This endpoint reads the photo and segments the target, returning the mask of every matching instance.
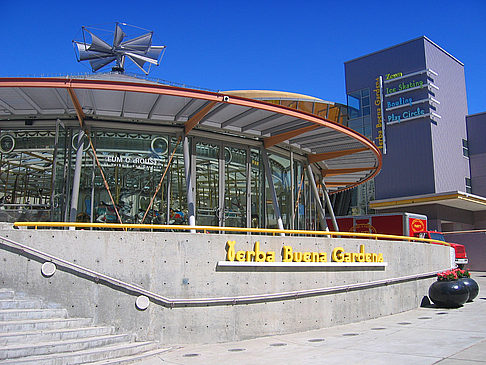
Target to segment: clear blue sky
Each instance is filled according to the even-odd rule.
[[[424,35],[463,62],[465,66],[469,110],[470,114],[486,111],[486,0],[467,0],[460,2],[447,0],[365,1],[273,1],[269,0],[223,1],[163,1],[90,1],[86,2],[58,1],[15,1],[0,0],[0,41],[1,47],[0,76],[75,74],[89,72],[88,66],[76,62],[71,41],[79,35],[81,26],[101,24],[109,26],[118,21],[154,30],[156,42],[168,46],[160,67],[153,70],[150,76],[215,90],[244,89],[267,89],[297,92],[336,102],[345,103],[344,65],[345,61]]]

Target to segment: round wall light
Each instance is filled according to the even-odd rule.
[[[54,263],[50,262],[46,262],[42,265],[41,269],[42,275],[46,277],[50,277],[54,274],[56,270],[56,266]]]
[[[140,310],[144,310],[148,308],[150,302],[148,297],[143,295],[139,295],[141,296],[138,296],[135,303],[136,307]]]

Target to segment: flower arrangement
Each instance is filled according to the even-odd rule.
[[[461,270],[463,269],[455,268],[457,269],[453,269],[442,272],[437,274],[437,280],[440,281],[451,281],[456,280],[462,278],[469,278],[470,274],[468,270]]]

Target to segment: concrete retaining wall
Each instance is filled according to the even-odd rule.
[[[193,298],[226,297],[275,293],[338,286],[400,277],[445,269],[450,266],[449,247],[416,243],[334,238],[293,237],[147,232],[40,230],[13,229],[5,226],[0,231],[0,235],[102,273],[139,286],[169,298]],[[49,301],[59,303],[67,308],[71,316],[91,316],[100,324],[110,324],[124,331],[135,331],[139,338],[160,340],[165,344],[218,342],[309,330],[358,321],[408,310],[419,306],[434,278],[422,279],[344,292],[246,304],[205,306],[169,307],[152,302],[146,311],[141,311],[135,308],[136,293],[130,293],[102,282],[98,283],[68,269],[61,268],[49,279],[41,275],[42,260],[6,247],[2,242],[0,246],[1,278],[2,286],[41,296]],[[366,252],[381,253],[388,265],[385,269],[299,268],[252,268],[220,269],[216,263],[226,259],[226,242],[233,239],[237,250],[252,250],[256,240],[260,241],[260,251],[276,251],[276,261],[281,261],[280,254],[283,244],[291,246],[294,251],[313,251],[326,252],[330,261],[331,250],[339,246],[350,252],[359,252],[359,245],[364,243]]]

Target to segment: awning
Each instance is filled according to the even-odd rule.
[[[320,169],[331,192],[345,190],[364,182],[376,175],[381,168],[382,158],[379,149],[365,137],[349,128],[328,119],[280,105],[235,95],[171,86],[117,74],[106,74],[87,77],[43,78],[0,78],[0,128],[17,128],[35,127],[39,121],[81,119],[96,127],[96,122],[105,121],[121,123],[132,128],[138,125],[161,125],[179,128],[189,135],[195,130],[204,130],[259,140],[267,149],[273,146],[292,147],[294,151],[305,156]]]
[[[475,211],[486,211],[486,198],[472,194],[456,191],[448,192],[395,198],[371,201],[370,204],[370,208],[377,210],[395,208],[403,208],[415,206],[437,204],[474,212]]]

